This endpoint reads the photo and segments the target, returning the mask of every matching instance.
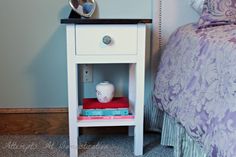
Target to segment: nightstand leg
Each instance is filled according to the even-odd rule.
[[[134,137],[134,153],[136,156],[144,154],[143,153],[143,126],[144,108],[144,80],[145,76],[144,67],[144,60],[140,60],[136,65],[136,92],[135,111],[135,122]]]
[[[136,126],[134,128],[134,155],[139,156],[139,155],[143,155],[143,133],[144,135],[143,128],[143,116],[142,118],[143,113],[144,112],[137,114],[136,117]],[[138,104],[136,105],[140,105],[142,104]]]
[[[143,155],[143,125],[136,125],[134,131],[135,129],[134,142],[134,155],[136,156]]]
[[[77,126],[75,124],[72,124],[73,126],[70,126],[70,134],[69,138],[70,148],[70,157],[78,157],[78,130]],[[77,127],[73,127],[75,126],[76,126]]]
[[[135,101],[136,87],[135,89],[136,85],[136,76],[135,74],[136,64],[129,64],[129,113],[130,111],[133,115],[135,111],[134,110]],[[129,126],[128,129],[128,136],[134,136],[134,126]]]
[[[128,129],[128,136],[134,136],[134,126],[129,126]]]
[[[136,156],[144,154],[143,153],[143,112],[144,106],[143,108],[144,102],[144,60],[140,60],[139,63],[134,64],[130,64],[129,69],[129,95],[130,111],[135,114],[135,125],[134,127],[132,126],[129,127],[129,135],[130,137],[133,133],[134,135],[134,153]]]
[[[79,129],[77,123],[78,102],[78,68],[77,64],[68,64],[68,94],[69,112],[69,134],[70,152],[70,157],[78,157],[78,134],[79,136],[78,129]]]

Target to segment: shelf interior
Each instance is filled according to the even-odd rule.
[[[135,117],[131,118],[123,119],[93,119],[79,120],[79,117],[82,110],[82,105],[79,105],[77,115],[77,126],[80,127],[97,127],[102,126],[100,127],[105,126],[135,126]],[[105,115],[104,117],[106,117]]]

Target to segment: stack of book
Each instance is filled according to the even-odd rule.
[[[101,103],[95,98],[84,98],[83,101],[83,107],[80,114],[78,118],[78,120],[85,120],[104,119],[133,119],[134,117],[134,116],[129,114],[129,105],[128,98],[126,97],[115,97],[117,98],[113,98],[111,102],[105,103]]]

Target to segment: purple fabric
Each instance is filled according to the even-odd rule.
[[[211,27],[204,29],[197,29],[197,27],[190,24],[178,29],[170,38],[162,55],[155,82],[154,91],[154,102],[158,107],[166,112],[183,125],[187,132],[194,140],[198,141],[209,154],[207,155],[214,157],[236,157],[236,25],[227,25],[215,27]]]
[[[199,23],[199,28],[211,26],[220,25],[231,24],[235,24],[236,20],[236,0],[205,0],[204,6],[203,7],[203,11],[200,18]]]

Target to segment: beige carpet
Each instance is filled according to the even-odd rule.
[[[33,135],[31,136],[0,136],[0,157],[69,157],[69,145],[68,136],[47,136],[39,135],[37,136]],[[103,135],[99,136],[89,135],[81,135],[79,142],[79,157],[133,157],[133,137],[129,137],[125,135]],[[160,145],[160,134],[145,134],[144,139],[144,157],[173,157],[173,149],[161,146]]]

